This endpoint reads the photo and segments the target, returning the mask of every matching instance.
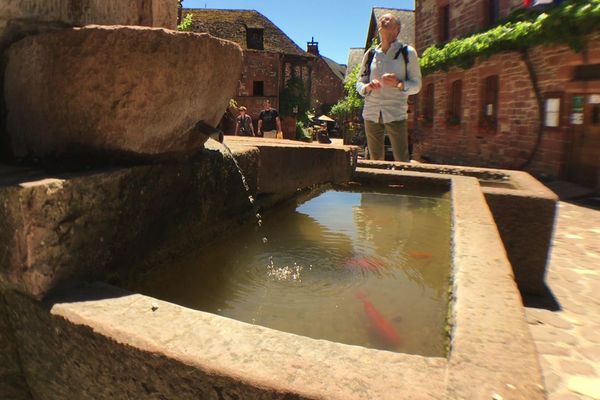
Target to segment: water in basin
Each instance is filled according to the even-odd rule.
[[[264,215],[262,227],[250,224],[232,232],[224,239],[179,258],[169,265],[156,269],[137,280],[134,290],[188,307],[291,333],[365,347],[430,356],[444,356],[447,337],[445,330],[448,307],[448,293],[450,269],[450,202],[446,194],[434,191],[424,196],[400,189],[374,190],[363,188],[361,192],[342,190],[327,190],[307,200],[296,201]],[[266,244],[261,240],[263,236],[269,238]]]

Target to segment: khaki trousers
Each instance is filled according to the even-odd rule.
[[[396,161],[400,161],[409,162],[410,160],[408,149],[408,140],[407,121],[403,120],[386,123],[376,122],[365,120],[365,128],[367,139],[367,144],[371,160],[384,160],[385,151],[384,148],[384,132],[389,136],[392,147],[393,154]]]

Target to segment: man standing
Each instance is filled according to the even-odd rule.
[[[270,100],[266,99],[263,104],[265,109],[260,112],[258,123],[258,133],[262,132],[265,138],[276,138],[277,132],[281,131],[281,124],[278,111],[271,107]]]
[[[240,135],[245,136],[255,136],[251,117],[246,114],[247,108],[243,106],[239,108],[240,114],[236,120],[236,127],[235,134],[236,136]]]
[[[414,48],[403,44],[397,39],[401,29],[401,20],[390,12],[381,16],[378,21],[378,26],[381,43],[374,49],[368,50],[364,56],[356,87],[357,92],[365,98],[363,114],[370,158],[374,160],[384,160],[384,132],[389,136],[395,161],[409,161],[407,121],[408,96],[419,92],[422,84],[418,57]]]

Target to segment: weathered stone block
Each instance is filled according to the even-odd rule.
[[[116,278],[124,269],[131,268],[160,247],[170,250],[177,246],[195,246],[228,228],[227,224],[251,210],[247,194],[233,161],[218,152],[205,150],[203,157],[193,162],[141,166],[58,176],[51,179],[34,178],[5,184],[0,177],[0,283],[36,298],[41,298],[54,288],[70,284],[79,280]],[[251,191],[255,194],[258,153],[254,148],[237,153],[238,162],[244,170]]]
[[[93,154],[152,156],[195,152],[202,147],[206,137],[190,131],[195,122],[202,120],[212,126],[216,126],[235,91],[241,69],[241,50],[238,45],[206,34],[182,33],[160,29],[118,26],[89,26],[27,37],[11,46],[7,52],[7,65],[5,77],[5,91],[7,110],[7,130],[15,156],[47,158]]]
[[[161,27],[172,29],[176,29],[177,17],[177,0],[171,0],[59,0],[3,0],[0,4],[0,47],[13,41],[15,37],[21,36],[28,33],[45,31],[53,26],[81,26],[90,24],[111,25],[135,25]],[[4,31],[3,26],[10,27]]]

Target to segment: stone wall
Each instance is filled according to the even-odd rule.
[[[225,222],[235,220],[251,209],[239,174],[230,158],[225,158],[219,151],[206,151],[196,162],[153,165],[59,176],[52,179],[44,179],[0,186],[0,232],[6,233],[0,236],[0,282],[33,297],[41,298],[51,289],[80,280],[117,278],[124,269],[144,258],[161,243],[168,247],[167,238],[188,245],[206,240],[228,226]],[[237,155],[252,191],[256,190],[256,166],[258,155],[256,149],[248,149]]]
[[[31,399],[28,387],[21,369],[18,352],[13,330],[8,315],[8,309],[1,286],[0,289],[0,399],[27,400]]]
[[[474,165],[485,167],[526,169],[536,174],[563,178],[567,176],[572,134],[568,111],[570,95],[577,92],[585,93],[592,89],[591,84],[584,90],[580,82],[572,82],[574,68],[579,65],[600,63],[600,35],[594,34],[588,38],[586,50],[577,54],[565,45],[541,46],[528,50],[542,98],[550,94],[562,97],[560,128],[545,128],[538,145],[539,128],[541,117],[533,87],[526,65],[521,54],[514,52],[506,52],[478,62],[471,69],[452,68],[448,71],[440,71],[424,77],[423,88],[419,96],[417,117],[421,117],[421,121],[416,128],[417,132],[414,155],[436,163]],[[463,37],[486,27],[485,5],[488,1],[480,0],[468,2],[460,0],[422,0],[416,2],[417,50],[421,53],[428,47],[439,42],[440,9],[446,5],[450,5],[450,38]],[[492,74],[499,77],[498,121],[496,129],[485,129],[481,121],[483,80]],[[462,82],[461,124],[453,126],[449,120],[449,96],[451,84],[459,78]],[[434,83],[434,121],[422,122],[426,88],[429,83]],[[503,18],[516,9],[523,7],[522,0],[499,0],[499,17]],[[530,156],[535,150],[535,157],[530,161]]]
[[[485,21],[484,8],[489,2],[489,0],[474,0],[470,1],[458,0],[417,0],[415,10],[415,19],[418,33],[416,36],[416,48],[420,55],[428,46],[439,42],[439,30],[440,12],[441,6],[450,5],[450,38],[462,37],[485,28]],[[499,0],[499,19],[504,18],[514,10],[523,6],[523,0]]]
[[[240,106],[246,106],[248,114],[252,117],[255,127],[260,112],[263,108],[263,100],[270,99],[272,107],[279,109],[279,98],[281,74],[281,55],[277,53],[271,52],[246,50],[242,53],[244,59],[238,92],[235,99]],[[263,96],[256,96],[253,92],[253,81],[262,81],[264,84]]]
[[[501,168],[520,169],[536,146],[540,117],[533,87],[521,54],[516,52],[508,52],[496,55],[487,60],[481,61],[468,70],[453,68],[446,72],[436,72],[424,77],[419,107],[421,114],[424,106],[426,86],[432,82],[434,86],[434,120],[431,125],[421,121],[414,151],[417,157],[424,157],[437,163],[472,165]],[[578,65],[600,63],[600,35],[592,35],[588,41],[588,52],[576,53],[564,45],[540,46],[530,50],[530,56],[537,78],[542,98],[551,93],[558,93],[564,98],[561,107],[564,111],[569,106],[566,97],[570,90],[574,67]],[[560,128],[545,128],[534,158],[527,168],[534,173],[549,176],[564,177],[569,159],[570,141],[570,128],[569,113],[562,111]],[[482,96],[482,84],[484,79],[492,75],[499,75],[498,122],[497,131],[490,130],[481,124]],[[451,125],[449,119],[449,94],[452,82],[462,79],[462,121],[460,125]]]
[[[344,95],[343,81],[339,77],[335,75],[331,69],[323,59],[319,57],[317,57],[313,65],[312,72],[313,80],[312,78],[311,92],[312,106],[315,107],[317,114],[322,114],[329,111],[328,109],[339,101]],[[324,105],[328,106],[327,110],[319,108]]]
[[[110,25],[136,25],[160,27],[171,29],[176,29],[177,17],[177,0],[3,0],[0,6],[0,43],[11,42],[13,37],[23,31],[38,30],[43,30],[44,26],[81,26],[89,24]]]

